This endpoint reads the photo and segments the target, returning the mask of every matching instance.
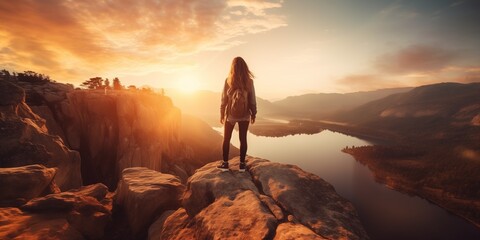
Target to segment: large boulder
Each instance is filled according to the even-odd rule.
[[[216,163],[210,163],[199,169],[189,178],[186,191],[183,197],[182,207],[175,212],[162,215],[151,227],[149,239],[303,239],[369,239],[364,230],[352,205],[337,194],[331,185],[327,183],[317,176],[306,172],[295,166],[275,163],[263,159],[247,157],[247,164],[248,171],[244,173],[238,173],[239,157],[230,160],[231,172],[222,172],[216,168]]]
[[[264,194],[270,196],[279,204],[281,208],[293,215],[299,222],[325,238],[338,239],[342,238],[353,239],[359,239],[368,238],[358,218],[358,216],[352,204],[345,199],[339,196],[331,185],[316,175],[306,172],[296,166],[270,162],[271,161],[255,158],[250,158],[247,164],[247,168],[252,175],[254,181]]]
[[[183,206],[191,219],[189,225],[195,225],[195,237],[198,239],[226,239],[230,238],[251,239],[263,239],[274,234],[274,230],[276,225],[276,220],[268,208],[262,202],[259,198],[260,193],[252,181],[250,175],[236,172],[224,174],[219,174],[219,170],[214,166],[218,163],[210,163],[199,169],[196,172],[188,181],[187,189],[183,197]],[[238,167],[238,162],[232,163],[232,167]],[[244,217],[246,212],[249,212],[248,217]]]
[[[193,220],[197,229],[202,229],[196,232],[196,239],[267,239],[274,235],[277,223],[276,219],[271,213],[267,207],[262,204],[255,192],[249,190],[245,190],[235,195],[234,198],[224,196],[219,198],[196,215]]]
[[[106,186],[99,184],[95,185],[87,186],[67,192],[50,194],[44,197],[34,198],[19,208],[0,208],[0,217],[1,221],[0,232],[0,239],[103,239],[107,227],[111,221],[111,210],[99,201],[104,201]]]
[[[94,205],[98,205],[100,201],[104,199],[108,191],[107,187],[100,183],[96,184],[85,186],[77,189],[73,189],[69,191],[46,195],[47,196],[36,198],[31,200],[21,207],[23,209],[29,211],[69,210],[73,209],[78,206],[84,206],[86,201]]]
[[[80,201],[76,204],[74,209],[68,213],[67,217],[67,221],[78,231],[82,233],[87,239],[103,239],[107,226],[111,221],[111,213],[109,209],[105,206],[101,204],[92,197],[83,197],[83,201]]]
[[[98,201],[102,201],[106,196],[108,192],[108,187],[101,183],[97,183],[91,185],[83,186],[77,189],[72,189],[66,192],[74,193],[77,195],[83,196],[87,196],[92,197],[98,200]]]
[[[236,195],[247,190],[254,192],[257,196],[259,194],[258,190],[254,183],[253,183],[249,174],[244,174],[236,172],[232,172],[228,174],[219,174],[219,170],[215,168],[218,163],[210,163],[199,169],[189,178],[186,191],[183,197],[182,204],[189,216],[193,217],[206,207],[222,197],[226,197],[230,199],[235,199]],[[231,161],[231,168],[238,168],[238,161],[236,162]]]
[[[154,222],[155,218],[165,211],[168,210],[176,209],[180,206],[181,198],[185,188],[178,177],[169,174],[165,174],[149,169],[142,167],[136,167],[123,170],[122,177],[119,182],[117,188],[114,202],[116,206],[121,206],[126,215],[133,234],[135,238],[143,238],[146,236],[148,227]]]
[[[24,202],[42,195],[58,192],[59,190],[53,181],[56,171],[54,168],[47,168],[41,165],[28,165],[28,166],[9,168],[0,168],[0,186],[2,186],[2,191],[0,191],[0,202],[6,203],[11,202]]]
[[[23,212],[17,208],[0,208],[0,239],[22,239],[43,240],[47,239],[68,240],[85,240],[84,236],[72,226],[68,222],[63,216],[57,213],[41,214],[32,214]]]
[[[287,222],[279,224],[276,230],[276,234],[274,240],[295,240],[299,239],[306,240],[326,240],[330,238],[325,238],[317,234],[307,227],[301,224],[298,224],[290,222]]]
[[[184,208],[180,208],[164,218],[159,218],[155,226],[156,227],[162,226],[161,232],[157,229],[152,229],[151,234],[149,237],[150,240],[159,239],[179,240],[188,239],[195,239],[195,225],[191,224],[191,220],[186,212]]]

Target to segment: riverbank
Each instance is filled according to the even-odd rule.
[[[356,160],[365,165],[371,170],[376,181],[386,185],[390,188],[409,194],[421,197],[465,219],[480,228],[480,205],[478,177],[480,173],[480,169],[477,165],[459,158],[455,158],[455,153],[445,148],[442,149],[436,148],[429,151],[420,151],[408,147],[390,146],[392,147],[378,146],[363,146],[361,147],[347,147],[342,151],[353,156]],[[450,166],[453,160],[458,165],[454,167]]]
[[[372,132],[371,129],[365,129],[338,122],[322,121],[299,119],[280,121],[275,121],[262,119],[254,124],[250,125],[249,130],[255,135],[269,137],[280,137],[299,134],[315,134],[327,129],[334,132],[342,133],[342,134],[356,137],[375,143],[387,144],[391,142],[395,139],[399,139],[399,137],[392,133],[377,131]]]
[[[258,136],[273,137],[282,137],[290,135],[303,134],[314,134],[319,133],[325,129],[320,127],[318,123],[314,121],[298,120],[292,120],[287,123],[276,121],[260,121],[254,124],[250,125],[249,129],[251,133],[252,133]]]

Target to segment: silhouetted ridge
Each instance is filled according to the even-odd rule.
[[[344,111],[335,115],[334,120],[348,123],[355,127],[370,128],[374,131],[383,131],[395,134],[400,138],[441,139],[448,139],[452,140],[460,137],[458,133],[466,133],[467,136],[471,135],[471,131],[475,132],[479,131],[474,126],[475,117],[480,113],[480,83],[461,84],[459,83],[439,83],[415,88],[405,93],[400,93],[388,96],[384,98],[370,102],[349,111]],[[437,133],[442,133],[440,137]]]

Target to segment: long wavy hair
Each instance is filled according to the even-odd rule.
[[[230,89],[237,89],[250,90],[253,84],[253,80],[254,76],[250,71],[247,64],[243,58],[241,57],[235,57],[232,62],[230,72],[227,81],[228,86],[229,85]]]

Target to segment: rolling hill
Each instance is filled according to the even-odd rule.
[[[322,93],[308,94],[296,96],[290,96],[282,100],[273,102],[274,105],[283,110],[282,115],[292,118],[306,118],[319,120],[337,112],[351,109],[371,101],[378,99],[397,93],[405,92],[413,88],[392,88],[390,89],[384,89],[372,91],[358,92],[339,94],[341,93]]]
[[[394,94],[365,104],[348,111],[344,111],[336,114],[332,120],[348,123],[353,126],[371,129],[376,131],[380,130],[393,133],[410,141],[414,139],[431,140],[480,142],[480,83],[471,83],[467,84],[455,83],[440,83],[429,85],[421,86],[404,93]]]
[[[383,183],[397,190],[425,198],[466,219],[475,225],[480,227],[480,164],[480,83],[463,84],[459,83],[441,83],[417,87],[407,92],[392,95],[365,104],[354,109],[336,114],[331,120],[345,123],[338,128],[345,133],[359,133],[378,137],[387,140],[388,144],[365,146],[346,147],[343,151],[354,156],[356,160],[367,166],[372,171],[376,181]]]
[[[296,96],[290,96],[282,100],[272,102],[257,96],[258,119],[267,118],[298,119],[321,119],[331,115],[333,113],[353,108],[365,103],[393,94],[410,90],[412,88],[395,88],[393,89],[385,89],[373,91],[341,94],[335,93],[326,93],[308,94]],[[166,93],[181,110],[185,113],[197,116],[208,122],[212,126],[218,125],[219,112],[221,92],[205,91],[205,90],[187,94],[169,88]]]

